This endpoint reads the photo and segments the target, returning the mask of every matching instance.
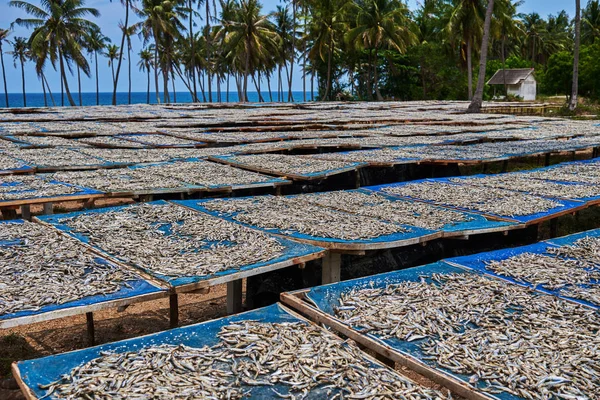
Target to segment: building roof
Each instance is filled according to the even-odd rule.
[[[534,70],[533,68],[527,68],[523,69],[518,69],[498,70],[494,75],[488,82],[487,84],[492,85],[502,85],[505,83],[504,74],[506,74],[506,84],[511,85],[517,84],[526,79],[533,74]]]

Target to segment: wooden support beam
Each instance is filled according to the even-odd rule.
[[[338,282],[340,281],[341,261],[341,253],[335,253],[330,251],[323,259],[322,264],[322,284],[326,284]]]
[[[277,186],[275,189],[275,195],[277,196],[281,196],[282,194],[282,186]]]
[[[31,221],[31,210],[30,205],[22,205],[21,208],[21,218],[25,220]]]
[[[550,165],[550,153],[546,153],[548,154],[545,154],[545,159],[544,164],[546,167]]]
[[[88,346],[91,346],[90,347],[95,345],[95,329],[94,325],[93,312],[87,312],[86,315],[87,332],[87,336]]]
[[[355,188],[357,188],[357,189],[361,187],[361,176],[360,169],[356,169],[355,174]]]
[[[47,203],[44,203],[43,206],[43,214],[46,215],[52,215],[53,213],[53,203],[51,202]]]
[[[509,161],[508,160],[504,160],[502,163],[502,167],[501,171],[502,173],[506,173],[508,169],[508,165]]]
[[[178,302],[178,295],[176,294],[171,294],[169,297],[169,306],[170,328],[175,328],[177,327],[179,323]]]
[[[89,199],[84,202],[83,207],[85,209],[90,209],[94,208],[95,204],[95,198],[91,198],[93,199]]]
[[[238,279],[227,283],[227,314],[233,314],[238,313],[242,311],[242,305],[243,301],[242,297],[242,279]]]

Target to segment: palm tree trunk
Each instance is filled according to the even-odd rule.
[[[131,67],[131,44],[129,36],[127,39],[128,45],[128,104],[131,104],[132,82],[131,79],[131,72],[132,74]]]
[[[64,83],[62,77],[62,69],[61,71],[60,83],[61,85],[61,107],[64,107]]]
[[[111,67],[112,73],[113,85],[115,81],[115,76],[114,63],[114,59],[111,63]]]
[[[507,96],[507,87],[506,70],[506,66],[505,61],[506,63],[505,54],[505,49],[506,35],[503,35],[502,40],[502,47],[501,52],[503,76],[503,81],[504,93],[505,99]]]
[[[40,76],[40,78],[42,85],[44,100],[44,107],[48,107],[47,96],[46,90],[43,78],[43,76]]]
[[[244,72],[243,89],[243,98],[242,102],[246,102],[248,101],[247,96],[247,92],[248,76],[249,72],[250,54],[250,48],[249,39],[247,39],[246,47],[245,66]]]
[[[229,99],[230,83],[230,73],[227,74],[227,79],[226,98],[226,102],[229,103]]]
[[[472,38],[469,36],[467,40],[467,62],[468,84],[468,99],[472,101],[473,95],[473,86],[472,63]]]
[[[333,40],[331,37],[328,52],[328,63],[327,72],[326,87],[325,92],[323,96],[322,101],[324,101],[328,99],[330,92],[331,83],[332,63],[332,50]]]
[[[297,0],[292,0],[292,4],[293,16],[292,20],[293,22],[293,28],[292,45],[290,63],[290,73],[288,83],[288,102],[294,102],[292,91],[292,81],[294,65],[295,58],[296,44],[296,30]]]
[[[21,67],[22,81],[22,87],[23,97],[24,107],[27,107],[26,90],[25,77],[24,68],[24,64],[23,60],[20,60]]]
[[[76,104],[70,92],[65,72],[64,66],[64,62],[63,57],[61,52],[59,51],[60,68],[62,81],[64,84],[64,89],[66,92],[68,100],[71,106],[76,106]]]
[[[125,0],[125,6],[126,10],[124,26],[119,55],[117,67],[116,76],[113,83],[114,84],[113,89],[112,105],[117,105],[117,89],[119,76],[123,55],[126,36],[128,25],[129,12],[130,4],[130,0]]]
[[[147,73],[147,104],[150,104],[150,66],[148,66]]]
[[[159,105],[161,102],[159,92],[159,88],[158,67],[158,43],[157,38],[155,33],[154,59],[154,74],[155,82],[156,100]]]
[[[494,0],[489,0],[488,3],[484,25],[484,31],[481,49],[479,72],[476,92],[469,107],[467,112],[472,113],[480,113],[483,100],[483,94],[485,83],[485,78],[490,32],[490,27],[493,14],[494,4]]]
[[[570,110],[573,111],[577,108],[578,100],[578,86],[579,64],[580,55],[581,17],[581,9],[580,0],[576,0],[575,32],[574,60],[573,69],[573,78],[571,95],[571,99],[569,107]]]
[[[374,60],[373,65],[374,71],[374,82],[375,90],[378,102],[379,101],[383,101],[383,97],[380,92],[379,86],[378,75],[378,50],[379,49],[375,48]]]
[[[10,107],[9,102],[9,100],[7,86],[6,74],[4,60],[2,48],[2,44],[0,41],[0,57],[2,68],[4,87],[5,97],[6,107]]]
[[[283,89],[281,81],[282,76],[281,73],[282,68],[281,67],[281,63],[278,67],[278,101],[283,101]]]
[[[304,40],[303,43],[303,69],[302,73],[303,77],[303,100],[305,103],[307,99],[306,92],[306,70],[307,62],[306,49],[307,51],[306,44],[306,40]],[[303,8],[303,12],[305,13],[304,24],[304,28],[303,33],[306,34],[307,28],[307,9],[306,4]]]
[[[267,81],[268,89],[270,101],[272,104],[273,100],[271,88],[271,78],[270,73],[267,73],[267,77],[266,75]]]
[[[95,51],[95,65],[96,85],[96,102],[98,106],[99,104],[99,82],[98,63],[98,53],[99,52]]]
[[[311,101],[314,101],[314,73],[311,73]]]
[[[172,80],[172,87],[174,99],[174,102],[177,103],[176,91],[175,84],[175,79],[173,75]]]
[[[202,96],[203,98],[203,102],[206,103],[206,97],[205,93],[204,84],[201,73],[202,73],[201,68],[199,67],[197,67],[198,71],[198,83],[200,87]]]
[[[165,104],[169,104],[170,102],[169,90],[168,85],[168,73],[166,70],[166,66],[163,66],[163,101]]]
[[[217,83],[217,102],[220,103],[222,102],[222,98],[221,83],[221,77],[219,76],[217,76],[216,85]]]
[[[78,86],[78,94],[79,106],[82,106],[82,102],[81,85],[80,68],[81,67],[77,66],[77,70]]]
[[[193,95],[192,102],[198,102],[197,93],[197,88],[195,70],[195,43],[193,31],[193,0],[189,0],[188,6],[190,15],[189,16],[189,28],[191,56],[190,63],[190,70],[193,71],[191,75],[192,79]]]
[[[46,86],[47,87],[50,98],[54,107],[56,106],[55,100],[52,93],[51,89],[45,76],[45,74],[42,75],[42,76]]]
[[[210,9],[209,4],[210,4],[209,0],[205,0],[206,22],[206,50],[207,72],[207,80],[208,98],[210,103],[212,103],[212,75],[210,65],[211,42],[210,39]]]

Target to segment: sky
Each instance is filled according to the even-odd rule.
[[[98,9],[102,15],[95,22],[100,26],[104,34],[112,39],[113,43],[120,44],[121,33],[118,27],[119,22],[124,18],[124,10],[119,0],[87,0],[86,6]],[[544,16],[556,13],[564,9],[572,16],[574,12],[574,1],[560,0],[525,0],[519,11],[525,13],[536,12]],[[11,50],[9,45],[3,48],[9,93],[21,93],[21,78],[20,69],[14,67],[12,56],[6,53]],[[139,73],[136,65],[138,61],[137,54],[142,47],[140,40],[133,38],[132,69],[133,73],[132,84],[133,91],[144,92],[146,88],[145,75]],[[27,16],[24,11],[8,6],[8,0],[0,0],[0,28],[7,29],[16,18]],[[99,58],[100,82],[100,92],[112,92],[111,75],[110,69],[106,58]],[[42,91],[41,85],[34,71],[34,66],[30,62],[25,68],[26,89],[27,93],[38,93]],[[59,75],[48,66],[46,75],[53,92],[58,92],[60,85]],[[93,74],[91,78],[82,77],[82,92],[95,92],[95,82]],[[119,81],[119,91],[127,91],[127,61],[124,61],[121,74]],[[264,12],[271,12],[278,4],[282,4],[282,0],[262,0]],[[26,28],[16,27],[9,37],[13,39],[18,36],[28,37],[30,32]],[[298,73],[293,82],[293,90],[301,90],[303,85]],[[75,77],[71,77],[69,83],[71,90],[75,93],[77,83]],[[408,0],[409,7],[414,10],[417,6],[418,0]],[[177,91],[185,91],[185,86],[180,81],[177,85]],[[39,5],[39,0],[28,0],[34,4]],[[0,85],[0,92],[4,91]],[[92,71],[95,66],[91,65]],[[587,2],[584,0],[582,6]]]

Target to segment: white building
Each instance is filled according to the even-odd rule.
[[[517,96],[526,101],[535,101],[537,92],[537,83],[534,74],[534,69],[526,68],[528,69],[518,69],[498,70],[488,82],[487,85],[507,85],[507,91],[508,95]]]

